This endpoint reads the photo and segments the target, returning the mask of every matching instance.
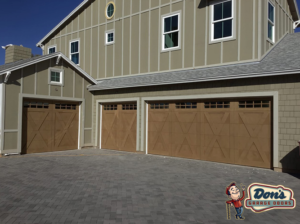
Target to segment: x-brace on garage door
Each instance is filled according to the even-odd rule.
[[[148,153],[162,155],[187,158],[258,167],[271,168],[271,160],[272,156],[271,143],[271,101],[258,99],[247,99],[243,100],[221,100],[207,101],[169,102],[149,103],[148,114]]]

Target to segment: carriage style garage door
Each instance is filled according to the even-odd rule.
[[[48,101],[24,100],[23,105],[22,142],[22,153],[36,153],[58,151],[78,149],[78,133],[79,111],[79,107],[78,103]]]
[[[195,102],[191,101],[187,102],[169,102],[149,103],[148,114],[148,154],[154,154],[195,159],[250,166],[267,168],[271,168],[271,160],[272,156],[271,149],[271,100],[247,99],[245,100],[209,101]]]
[[[102,105],[102,119],[101,142],[101,149],[110,149],[123,151],[134,152],[136,151],[136,146],[137,124],[137,107],[136,103],[125,103],[121,104],[106,104]]]

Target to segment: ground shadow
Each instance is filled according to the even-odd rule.
[[[285,156],[280,160],[282,167],[282,171],[291,175],[299,179],[300,179],[300,160],[299,147],[297,147],[292,150]]]

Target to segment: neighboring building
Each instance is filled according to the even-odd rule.
[[[23,69],[17,73],[6,76],[11,85],[3,84],[4,98],[2,153],[11,152],[34,152],[33,145],[40,145],[49,131],[52,137],[44,147],[36,147],[41,151],[50,151],[74,148],[74,144],[67,144],[79,138],[78,148],[86,146],[95,146],[101,148],[196,159],[288,171],[300,172],[300,156],[297,142],[300,138],[300,81],[299,77],[300,35],[294,33],[295,21],[299,20],[298,7],[295,0],[226,0],[222,1],[190,0],[153,0],[149,1],[135,0],[85,0],[36,45],[43,49],[44,56],[33,62],[36,66],[27,67],[27,62],[22,62]],[[28,118],[28,113],[47,114],[34,106],[46,104],[54,122],[50,131],[47,124],[44,128],[36,123],[35,135],[29,139],[28,127],[33,127],[34,120]],[[65,118],[56,115],[56,111],[69,104],[72,109],[71,100],[81,106],[71,123],[75,129],[65,130]],[[53,78],[60,77],[60,86],[54,86],[48,79],[52,78],[52,67],[55,63],[56,58],[61,58],[58,74],[54,71]],[[66,139],[65,147],[54,147],[53,139],[59,138],[69,131],[71,135]],[[8,95],[15,95],[14,106],[7,106]],[[0,67],[0,74],[9,74],[11,68]],[[44,81],[40,84],[39,66],[43,67]],[[65,77],[58,75],[67,72],[71,75]],[[38,120],[42,121],[44,117],[40,114]],[[77,83],[77,77],[84,81]],[[79,94],[76,86],[80,85]]]

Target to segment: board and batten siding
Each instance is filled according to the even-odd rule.
[[[93,96],[86,88],[90,83],[81,75],[78,74],[68,63],[63,60],[60,60],[60,64],[56,65],[56,58],[37,63],[12,72],[7,84],[3,84],[3,77],[1,83],[4,102],[3,103],[4,111],[3,129],[1,134],[5,135],[1,139],[5,141],[1,143],[1,153],[19,153],[18,148],[21,141],[21,122],[18,118],[22,108],[20,108],[20,94],[30,94],[31,98],[62,101],[68,99],[84,99],[82,104],[80,125],[84,125],[81,134],[85,137],[81,138],[80,145],[81,147],[88,146],[93,146],[92,141],[92,122],[93,118],[91,109]],[[51,68],[64,69],[64,86],[50,85],[48,83],[49,74],[47,69]]]
[[[210,26],[211,8],[208,1],[200,0],[151,0],[147,1],[141,0],[114,0],[116,7],[115,16],[110,21],[105,18],[105,7],[109,0],[95,0],[89,3],[62,26],[60,30],[53,34],[45,45],[46,54],[50,45],[56,45],[58,50],[69,56],[70,47],[69,40],[80,39],[80,66],[95,79],[101,79],[165,71],[195,68],[259,60],[270,50],[272,46],[287,33],[293,33],[292,25],[293,20],[286,0],[269,0],[275,4],[275,15],[276,19],[275,26],[275,43],[268,42],[267,33],[267,18],[268,0],[235,0],[235,28],[236,36],[233,40],[214,43],[210,43]],[[181,12],[181,18],[181,47],[177,50],[161,52],[162,30],[162,15],[169,14],[173,12]],[[111,45],[105,45],[105,30],[115,30],[115,43]]]

